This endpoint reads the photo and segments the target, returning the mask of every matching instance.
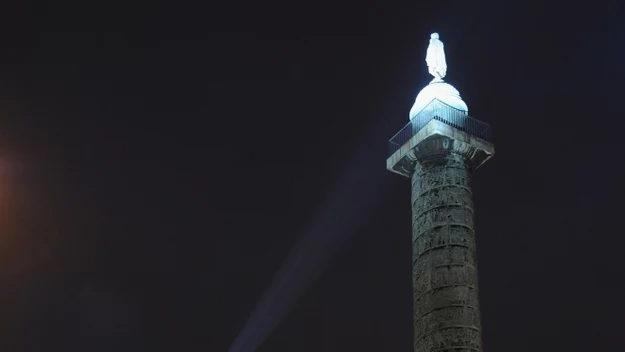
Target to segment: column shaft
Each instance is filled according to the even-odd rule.
[[[458,154],[450,153],[417,164],[412,176],[413,256],[413,296],[415,340],[414,345],[415,352],[462,351],[482,351],[480,318],[478,296],[476,250],[473,220],[473,207],[471,189],[471,170],[466,159]]]

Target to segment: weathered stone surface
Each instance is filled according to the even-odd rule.
[[[451,327],[453,328],[441,329],[429,334],[424,335],[416,339],[414,344],[415,350],[424,351],[438,351],[451,350],[455,352],[458,351],[474,351],[481,350],[481,345],[480,341],[481,337],[479,331],[468,328],[460,327]]]
[[[428,123],[387,159],[387,170],[410,178],[419,166],[434,165],[446,160],[446,156],[452,153],[462,156],[466,163],[470,165],[472,169],[476,169],[493,156],[495,151],[491,143],[432,118]]]
[[[472,165],[463,153],[450,152],[447,145],[437,148],[436,143],[423,146],[420,150],[424,153],[416,161],[412,178],[413,250],[413,268],[415,352],[454,351],[481,351],[481,327],[479,310],[475,237],[473,226],[473,206],[470,189]]]

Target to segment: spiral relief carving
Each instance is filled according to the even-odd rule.
[[[414,352],[455,351],[481,351],[481,330],[478,295],[477,270],[471,187],[471,168],[463,155],[450,153],[440,156],[436,162],[417,162],[412,178],[413,250],[414,344]]]

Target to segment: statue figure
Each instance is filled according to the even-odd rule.
[[[434,78],[431,82],[442,82],[446,74],[447,68],[445,57],[444,48],[443,42],[439,40],[439,36],[438,33],[432,33],[431,36],[430,43],[427,49],[426,58],[426,63],[427,63],[429,72]]]

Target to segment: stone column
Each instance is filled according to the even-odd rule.
[[[458,112],[447,113],[443,110],[436,112],[435,116],[391,154],[387,160],[387,170],[411,178],[412,184],[413,303],[414,317],[414,352],[482,352],[480,316],[478,298],[477,267],[471,184],[472,173],[495,154],[494,146],[489,142],[467,132],[480,129],[466,127],[475,126],[480,122],[465,115],[464,119],[458,118]]]
[[[465,155],[453,151],[453,141],[445,138],[436,138],[422,143],[412,174],[412,216],[413,270],[414,352],[454,351],[455,352],[482,351],[480,315],[479,311],[475,235],[473,223],[473,208],[471,188],[472,163]]]

